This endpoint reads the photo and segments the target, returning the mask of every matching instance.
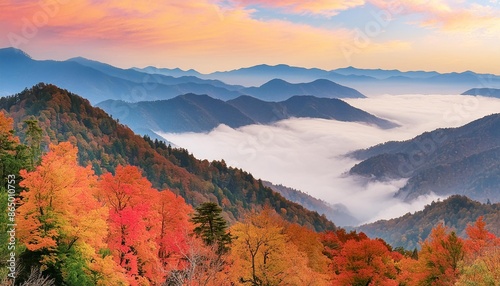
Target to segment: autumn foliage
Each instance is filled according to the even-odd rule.
[[[151,183],[143,177],[139,169],[131,166],[118,167],[114,175],[107,173],[97,178],[90,167],[80,167],[77,163],[77,149],[69,143],[62,143],[58,145],[51,145],[50,150],[43,158],[41,163],[33,172],[21,171],[21,175],[24,179],[20,185],[27,190],[21,193],[22,198],[18,210],[19,224],[18,239],[26,248],[25,256],[36,258],[42,269],[56,276],[57,281],[86,281],[91,285],[160,285],[166,279],[167,269],[171,265],[179,266],[181,255],[175,255],[187,248],[186,237],[192,226],[189,222],[190,207],[179,197],[167,190],[159,192],[151,187]],[[75,261],[79,263],[78,268],[81,272],[77,278],[73,269]]]
[[[168,190],[159,191],[145,178],[141,169],[131,166],[116,166],[114,173],[107,172],[98,177],[90,166],[84,167],[78,164],[78,149],[68,141],[50,146],[48,151],[34,168],[20,171],[22,192],[19,197],[17,212],[17,236],[22,264],[39,267],[43,279],[54,279],[56,285],[253,285],[459,285],[495,285],[500,279],[500,239],[488,231],[481,217],[466,229],[467,237],[463,239],[441,224],[436,225],[427,239],[421,242],[419,250],[394,249],[382,240],[369,238],[364,233],[348,232],[342,229],[320,233],[284,220],[275,210],[267,206],[249,214],[226,231],[226,223],[220,215],[220,208],[214,203],[205,204],[215,210],[219,231],[206,232],[202,230],[214,224],[204,224],[204,206],[194,210],[179,196]],[[20,141],[9,131],[13,123],[0,114],[0,132],[4,141],[12,143],[8,150],[1,150],[4,157],[14,153]],[[19,280],[29,281],[26,273],[20,273]],[[24,165],[30,167],[29,160]]]

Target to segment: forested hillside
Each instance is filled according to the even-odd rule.
[[[305,193],[298,190],[281,185],[276,185],[272,183],[267,181],[263,181],[264,186],[266,186],[279,193],[287,199],[293,202],[296,202],[310,210],[316,211],[320,214],[324,214],[329,219],[333,221],[338,225],[350,226],[360,224],[359,220],[352,216],[347,207],[341,204],[336,204],[332,205],[324,201],[313,197]]]
[[[41,141],[42,148],[46,151],[49,144],[68,141],[78,147],[78,161],[83,166],[90,165],[98,175],[109,171],[113,173],[117,166],[127,164],[139,167],[156,188],[161,189],[168,188],[185,199],[188,204],[195,206],[206,201],[213,201],[222,206],[225,218],[232,222],[241,219],[252,210],[260,210],[264,205],[268,205],[289,221],[298,223],[319,231],[336,228],[333,224],[324,217],[284,198],[263,185],[249,173],[227,166],[224,161],[216,161],[212,162],[197,160],[185,150],[172,148],[162,143],[135,135],[128,127],[121,125],[99,108],[92,107],[87,100],[53,85],[39,84],[14,96],[0,98],[0,109],[4,109],[13,118],[21,140],[26,140],[26,126],[24,121],[28,119],[37,119],[43,133]]]
[[[457,128],[445,128],[427,132],[409,140],[398,142],[388,142],[363,150],[355,151],[351,155],[363,161],[351,168],[350,174],[363,176],[372,179],[379,180],[408,178],[406,185],[395,195],[399,198],[410,201],[421,195],[432,193],[444,196],[455,194],[463,195],[485,203],[489,199],[493,202],[500,202],[500,195],[498,188],[500,181],[500,114],[496,113],[479,119]]]
[[[463,196],[455,195],[443,201],[434,202],[424,208],[424,210],[416,212],[412,214],[408,213],[401,217],[388,220],[383,220],[357,227],[356,229],[365,233],[371,237],[378,237],[383,239],[395,247],[403,247],[407,249],[412,249],[419,246],[419,243],[427,238],[433,228],[437,225],[442,223],[456,232],[460,237],[466,237],[466,228],[468,224],[482,216],[487,228],[496,235],[500,235],[500,203],[492,204],[483,204]]]

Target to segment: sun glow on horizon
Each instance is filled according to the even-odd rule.
[[[488,2],[438,0],[434,1],[414,0],[396,1],[362,0],[320,1],[277,0],[270,1],[252,0],[234,0],[220,1],[198,0],[155,2],[76,0],[44,0],[40,2],[4,0],[0,2],[0,46],[12,46],[22,49],[37,59],[55,59],[60,60],[80,56],[109,63],[123,68],[151,66],[188,69],[194,69],[203,73],[229,70],[261,64],[284,64],[309,68],[315,67],[328,70],[348,66],[408,70],[435,70],[441,72],[473,70],[477,72],[500,74],[500,66],[491,64],[499,60],[500,5]],[[351,19],[344,15],[357,10],[367,19]]]

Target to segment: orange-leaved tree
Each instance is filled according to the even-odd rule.
[[[457,236],[455,232],[450,232],[441,223],[432,230],[430,235],[421,245],[421,249],[414,279],[407,284],[410,285],[453,285],[456,281],[459,275],[459,264],[464,257],[464,244],[462,239]]]
[[[56,145],[50,145],[50,151],[43,157],[40,165],[33,171],[22,170],[20,174],[24,178],[20,185],[26,190],[21,193],[20,205],[17,210],[18,240],[28,249],[24,256],[28,258],[38,260],[43,270],[48,270],[56,279],[56,283],[61,280],[70,281],[77,279],[89,279],[90,273],[85,269],[97,255],[98,251],[105,247],[104,240],[107,233],[106,221],[107,215],[107,209],[98,203],[92,194],[96,183],[96,179],[90,167],[85,168],[77,165],[77,148],[67,142]]]
[[[466,252],[464,262],[461,266],[461,275],[456,285],[496,285],[500,279],[500,239],[486,229],[486,223],[484,222],[482,217],[479,217],[474,225],[470,225],[465,229],[468,236],[464,243],[464,247]]]
[[[355,240],[353,239],[347,241],[343,246],[339,254],[333,258],[334,284],[339,285],[398,285],[396,280],[397,271],[394,262],[393,256],[385,243],[380,240],[374,240],[368,239]]]

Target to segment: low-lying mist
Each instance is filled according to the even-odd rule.
[[[396,217],[422,209],[427,204],[439,198],[434,195],[422,196],[409,204],[393,198],[393,194],[405,184],[405,180],[386,182],[369,182],[345,174],[358,161],[342,156],[351,151],[368,147],[391,140],[404,140],[412,138],[426,131],[430,131],[441,127],[457,127],[484,116],[500,111],[500,99],[454,95],[411,95],[385,96],[345,100],[350,104],[378,116],[400,124],[397,128],[386,130],[364,124],[320,119],[298,118],[281,121],[269,126],[253,125],[235,129],[222,125],[208,133],[159,134],[175,144],[187,149],[200,159],[217,160],[224,159],[228,165],[241,168],[252,173],[255,177],[297,189],[333,204],[339,203],[344,204],[357,219],[363,222],[368,222]]]

